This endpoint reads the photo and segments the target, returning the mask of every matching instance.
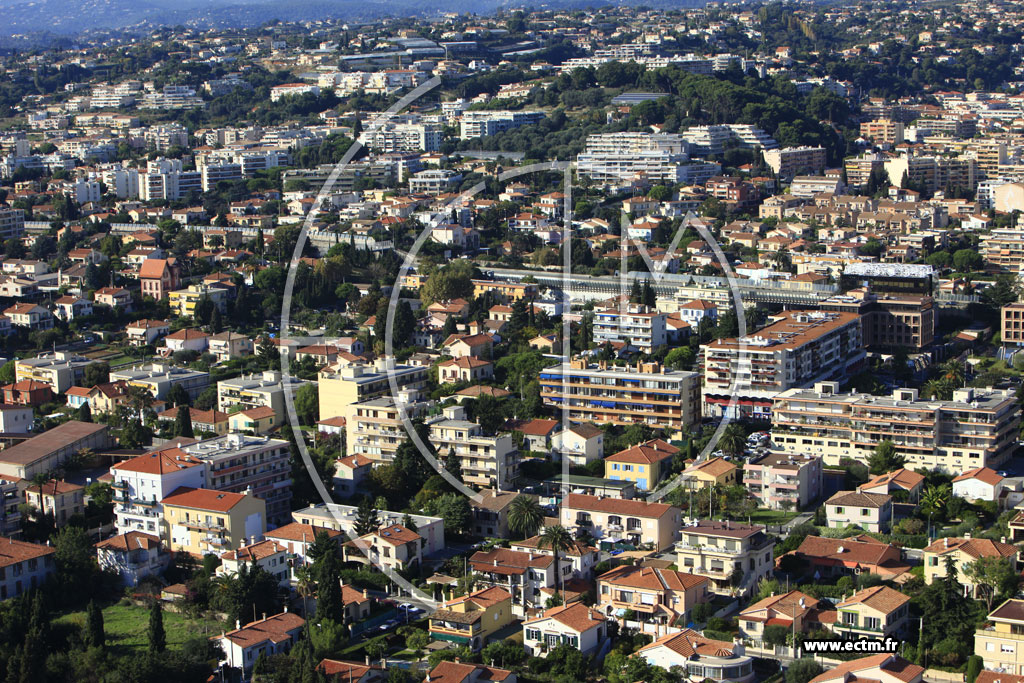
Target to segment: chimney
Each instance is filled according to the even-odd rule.
[[[368,589],[364,589],[362,592],[364,598],[369,599],[369,593]]]
[[[241,620],[236,619],[235,625],[235,629],[238,630],[241,628],[240,621]]]
[[[461,663],[461,658],[457,656],[456,656],[453,661],[458,664],[459,663]]]
[[[1005,544],[1007,543],[1007,539],[1005,536],[1001,536],[1000,541],[1001,543]]]
[[[943,546],[944,548],[948,548],[949,546],[949,541],[948,537],[944,537],[943,540]]]
[[[971,533],[969,532],[965,533],[964,532],[964,537],[966,540],[970,540],[971,538]]]
[[[283,611],[284,613],[288,613],[289,609],[287,605],[287,603],[284,607]]]
[[[263,613],[262,614],[262,621],[266,622],[267,616],[265,612]]]

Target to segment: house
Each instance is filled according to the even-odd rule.
[[[239,358],[253,355],[254,348],[253,341],[247,336],[230,331],[226,331],[209,337],[208,344],[209,352],[215,356],[219,362],[226,362],[234,358]]]
[[[773,557],[774,537],[767,534],[763,526],[712,520],[697,520],[681,528],[681,537],[675,546],[678,568],[707,577],[712,583],[712,590],[719,593],[728,593],[735,589],[745,592],[755,587],[760,580],[771,576],[774,569]]]
[[[577,579],[590,580],[593,574],[593,569],[598,562],[599,554],[597,549],[581,541],[576,540],[570,549],[560,552],[558,557],[569,563],[570,571],[566,572],[564,566],[561,570],[563,577]],[[537,535],[523,540],[510,542],[510,550],[528,553],[536,556],[541,555],[553,556],[555,551],[541,545],[541,537]]]
[[[93,303],[86,299],[69,295],[58,298],[54,303],[57,316],[66,322],[74,319],[92,315],[93,311]]]
[[[333,540],[338,544],[339,554],[341,541],[345,538],[342,532],[328,527],[314,527],[310,525],[292,522],[265,532],[265,538],[272,540],[285,547],[294,560],[296,568],[307,563],[308,551],[314,542],[317,535],[326,534],[328,538]]]
[[[529,653],[535,656],[541,656],[562,643],[586,655],[596,654],[608,636],[607,631],[607,619],[602,613],[579,602],[575,602],[568,605],[560,606],[545,610],[541,616],[523,622],[524,646]]]
[[[60,528],[66,525],[70,518],[76,515],[84,515],[84,487],[76,484],[51,479],[43,483],[30,486],[25,489],[26,502],[40,512],[53,518],[56,527]]]
[[[870,532],[887,533],[890,527],[893,512],[892,497],[886,494],[865,493],[859,491],[842,491],[835,494],[825,502],[827,525],[831,528],[843,528],[854,526]]]
[[[208,349],[210,335],[198,329],[185,328],[166,336],[164,340],[166,346],[171,352],[186,351],[193,351],[201,353]]]
[[[384,669],[361,662],[328,659],[324,658],[316,668],[325,675],[330,681],[340,683],[380,683],[388,678]]]
[[[143,297],[151,297],[157,301],[167,298],[170,291],[177,289],[179,285],[178,267],[174,259],[152,258],[147,258],[142,263],[139,270],[139,277]]]
[[[552,450],[555,454],[567,459],[571,465],[584,466],[596,460],[600,460],[604,457],[603,444],[604,431],[590,423],[573,424],[567,429],[555,433],[552,437]]]
[[[300,362],[306,358],[311,358],[318,368],[335,362],[341,350],[337,346],[320,344],[318,345],[311,345],[300,348],[295,352],[295,359]]]
[[[443,384],[448,383],[485,381],[493,378],[493,365],[490,361],[475,357],[461,357],[451,359],[438,363],[438,381]]]
[[[905,468],[901,468],[873,477],[859,487],[863,493],[890,494],[896,502],[903,500],[914,502],[918,500],[926,478],[921,474]]]
[[[481,489],[478,497],[470,502],[473,528],[476,534],[480,536],[507,538],[509,534],[508,523],[508,511],[511,504],[519,494],[514,492],[502,491],[494,489]]]
[[[250,571],[258,566],[276,579],[281,587],[287,589],[290,585],[290,558],[286,548],[273,539],[265,539],[251,544],[244,544],[236,550],[228,550],[220,555],[221,563],[216,569],[216,576],[229,576],[239,574],[242,566],[247,566]]]
[[[247,679],[260,655],[270,656],[287,653],[297,641],[305,625],[305,620],[294,613],[286,612],[268,617],[264,614],[262,618],[242,626],[236,625],[235,629],[209,639],[219,645],[224,654],[221,665],[241,670],[243,677]]]
[[[648,664],[669,670],[678,667],[686,672],[685,676],[691,680],[744,683],[754,680],[753,657],[745,655],[745,649],[742,643],[709,639],[688,628],[681,631],[664,635],[638,650],[633,656],[643,658]]]
[[[907,629],[910,598],[898,591],[886,586],[876,586],[860,591],[836,604],[837,616],[831,629],[845,639],[876,639],[889,637],[896,638],[902,637]]]
[[[743,471],[743,484],[759,501],[763,507],[775,509],[802,509],[821,496],[823,481],[823,462],[821,457],[813,455],[773,452],[750,459],[745,465]]]
[[[349,542],[343,545],[344,560],[384,566],[396,571],[404,571],[418,566],[422,563],[423,538],[416,532],[400,524],[389,524]]]
[[[1007,675],[1011,681],[1017,676],[1024,675],[1024,643],[1021,638],[1024,628],[1024,600],[1011,597],[988,614],[987,621],[976,630],[974,640],[974,653],[982,658],[986,669],[1004,672],[999,674],[1000,678]]]
[[[117,287],[104,287],[94,291],[94,305],[103,305],[124,313],[131,313],[133,309],[133,305],[131,294],[128,289]]]
[[[627,613],[632,612],[635,620],[652,626],[660,636],[668,631],[668,627],[691,622],[691,608],[711,600],[710,583],[708,578],[696,574],[645,566],[621,565],[597,577],[597,605],[604,615],[617,617],[625,624]]]
[[[529,340],[528,343],[531,349],[538,350],[545,354],[554,355],[561,354],[561,340],[556,334],[549,334],[547,335],[540,335]]]
[[[1016,568],[1019,551],[1017,546],[981,538],[971,538],[970,534],[966,534],[964,538],[948,537],[936,540],[924,549],[923,556],[924,578],[927,585],[946,576],[946,568],[947,558],[951,558],[958,572],[959,582],[964,586],[965,594],[976,597],[977,588],[965,571],[967,565],[983,557],[1006,558],[1010,563],[1010,567]]]
[[[683,478],[684,486],[695,489],[710,488],[721,486],[731,486],[737,484],[738,472],[737,466],[722,457],[715,457],[694,464],[686,468],[683,472]]]
[[[49,384],[34,380],[22,380],[2,387],[4,403],[28,406],[39,406],[52,400],[53,392]]]
[[[998,501],[1004,489],[1005,478],[993,470],[987,467],[980,467],[963,473],[953,479],[953,494],[970,502],[983,501]]]
[[[165,321],[143,319],[129,324],[126,328],[127,336],[130,344],[134,346],[142,346],[154,344],[160,338],[168,334],[169,330],[169,324]]]
[[[0,538],[0,601],[16,597],[43,584],[47,579],[55,573],[56,565],[54,559],[56,550],[52,546],[25,542],[9,538]]]
[[[553,556],[529,551],[519,551],[499,547],[488,550],[479,550],[470,557],[469,566],[477,577],[479,585],[502,588],[511,594],[514,608],[518,614],[522,614],[528,607],[542,607],[545,599],[542,589],[559,587],[559,575],[572,573],[572,563],[560,557],[557,569]]]
[[[335,493],[343,497],[350,497],[362,490],[362,485],[372,469],[374,461],[362,454],[355,454],[335,460],[335,469],[333,477]]]
[[[820,601],[797,590],[793,590],[782,594],[769,596],[741,610],[737,617],[740,637],[763,642],[765,627],[772,625],[779,625],[796,632],[805,633],[821,629],[823,625],[821,619],[824,608],[820,607]]]
[[[45,308],[37,304],[25,303],[19,303],[4,309],[4,314],[10,321],[12,325],[32,330],[47,330],[53,328],[54,322],[52,314]]]
[[[606,541],[610,544],[625,542],[634,546],[650,546],[659,551],[667,549],[674,543],[681,525],[681,509],[662,503],[651,503],[640,500],[624,500],[569,493],[560,508],[560,523],[568,529],[589,533],[593,538]]]
[[[186,552],[198,557],[209,553],[218,554],[224,550],[241,548],[247,540],[262,538],[266,528],[266,502],[251,495],[186,487],[182,487],[162,499],[163,527],[171,550]]]
[[[654,439],[638,444],[605,458],[605,479],[632,481],[639,492],[655,488],[666,470],[669,462],[680,450],[661,439]]]
[[[924,668],[910,662],[896,654],[882,653],[844,662],[811,679],[810,683],[853,683],[867,681],[878,683],[922,683]]]
[[[468,646],[475,651],[481,650],[491,635],[511,624],[514,619],[512,608],[512,594],[496,586],[472,592],[467,595],[446,602],[430,616],[429,635],[435,640],[440,640]]]
[[[810,535],[805,538],[797,549],[778,558],[780,564],[790,555],[800,562],[806,564],[806,573],[813,575],[816,580],[830,578],[842,575],[857,575],[863,573],[877,574],[887,580],[893,580],[910,571],[910,564],[903,560],[901,548],[865,534],[841,539],[828,538]]]
[[[119,575],[123,584],[127,586],[136,586],[140,580],[150,576],[160,576],[172,558],[164,549],[160,540],[157,536],[139,531],[128,531],[95,543],[98,564],[102,570],[110,571]]]
[[[264,434],[272,430],[277,423],[277,415],[273,408],[262,406],[228,414],[228,428],[230,432],[234,432],[255,435]]]
[[[527,421],[518,420],[510,422],[506,427],[523,435],[525,450],[541,453],[546,453],[550,450],[552,437],[561,424],[557,420],[535,418]]]
[[[428,673],[427,678],[431,683],[517,683],[517,676],[510,671],[480,664],[469,664],[456,661],[442,661]]]
[[[490,358],[493,346],[493,338],[487,334],[476,334],[474,335],[452,335],[442,343],[442,349],[446,354],[455,358],[467,357]]]
[[[229,433],[229,414],[216,410],[202,410],[194,409],[189,409],[190,420],[194,434],[212,433],[218,435],[223,435]],[[181,407],[176,406],[160,413],[157,418],[159,422],[165,425],[176,422]]]

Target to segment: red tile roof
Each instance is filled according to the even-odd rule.
[[[217,491],[209,489],[197,489],[189,487],[180,487],[162,500],[164,506],[173,506],[221,512],[228,512],[247,497],[242,494]]]

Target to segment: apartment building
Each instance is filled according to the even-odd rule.
[[[547,594],[541,591],[545,589],[558,589],[560,574],[567,580],[572,576],[573,564],[561,553],[557,568],[553,556],[531,551],[519,551],[502,548],[476,551],[469,559],[469,565],[476,576],[478,585],[500,587],[512,595],[512,603],[520,614],[528,607],[543,607]]]
[[[820,175],[826,169],[826,150],[822,147],[801,146],[772,149],[766,149],[761,152],[766,165],[770,167],[776,176],[782,179],[790,179],[797,175]]]
[[[897,145],[903,142],[904,138],[904,124],[899,121],[883,119],[874,119],[876,120],[862,122],[860,125],[860,136],[873,141],[877,145]]]
[[[429,169],[412,174],[408,179],[409,192],[414,194],[421,193],[436,195],[456,190],[463,179],[462,175],[448,169]]]
[[[214,490],[249,494],[265,502],[264,516],[267,522],[276,526],[287,522],[290,516],[292,495],[291,482],[290,446],[288,441],[259,436],[233,433],[180,446],[181,450],[187,455],[204,462],[206,466],[206,487]]]
[[[771,420],[774,397],[789,389],[836,377],[844,377],[860,368],[865,358],[859,315],[852,313],[817,311],[786,311],[781,313],[766,327],[743,338],[725,338],[701,346],[704,362],[703,408],[706,415],[727,415]]]
[[[577,155],[577,171],[579,175],[599,184],[622,184],[641,177],[650,182],[670,185],[683,182],[689,165],[685,163],[687,156],[658,149],[611,153],[605,152],[585,152]]]
[[[284,378],[279,371],[268,371],[260,374],[246,375],[231,379],[222,380],[217,383],[218,404],[219,411],[228,412],[239,405],[243,411],[255,408],[271,408],[275,413],[274,426],[281,423],[286,412],[286,403],[285,394],[286,390],[294,394],[302,386],[309,382],[294,377]],[[211,346],[215,338],[211,338]]]
[[[1024,675],[1024,600],[1011,598],[1000,605],[988,614],[986,623],[976,630],[975,635],[974,653],[983,658],[985,670],[1002,672],[1013,677]]]
[[[388,395],[348,405],[344,415],[345,421],[346,453],[364,456],[374,463],[384,464],[393,461],[398,448],[408,437],[408,433],[399,414],[399,408],[394,399]],[[419,392],[402,392],[410,400],[401,402],[408,419],[414,419],[423,414],[428,406],[427,402],[413,401],[411,397]]]
[[[652,354],[667,343],[666,314],[641,304],[630,303],[620,309],[615,307],[595,311],[593,315],[593,340],[599,345],[606,343],[627,343],[645,353]]]
[[[24,235],[25,231],[24,222],[24,213],[22,209],[13,209],[5,206],[0,209],[0,237],[5,240],[10,239],[19,238]]]
[[[1001,307],[1001,342],[1005,345],[1024,345],[1024,303],[1019,302],[1015,302]]]
[[[886,494],[866,493],[858,491],[839,491],[825,502],[827,526],[831,528],[843,529],[849,527],[856,527],[873,533],[889,533],[893,515],[892,497]]]
[[[820,456],[778,452],[774,452],[750,460],[743,468],[743,484],[759,502],[760,506],[772,509],[803,509],[819,498],[822,494],[823,461]]]
[[[659,551],[666,549],[675,542],[681,523],[681,512],[679,508],[660,503],[651,503],[641,500],[630,500],[607,498],[570,493],[565,498],[560,510],[559,517],[561,525],[577,532],[587,532],[594,538],[609,544],[624,543],[636,546],[650,546]]]
[[[109,376],[112,382],[121,380],[127,382],[129,386],[142,388],[149,392],[154,398],[162,400],[166,398],[172,386],[180,386],[185,389],[192,399],[197,398],[209,384],[209,373],[202,371],[178,367],[163,363],[153,363],[111,372]]]
[[[320,419],[324,419],[346,415],[348,405],[391,394],[391,378],[395,382],[398,388],[421,389],[427,385],[428,368],[420,366],[398,365],[389,366],[385,359],[380,359],[372,365],[354,365],[344,366],[338,365],[321,369],[318,378],[318,386]]]
[[[317,530],[324,529],[342,532],[349,536],[354,536],[357,514],[357,506],[333,504],[328,505],[320,504],[294,511],[291,516],[295,523]],[[442,518],[414,514],[409,515],[416,527],[418,534],[424,539],[422,550],[423,554],[429,557],[445,548],[444,522]],[[404,513],[382,510],[377,512],[382,526],[402,524],[405,517]]]
[[[66,525],[70,518],[77,515],[84,515],[85,508],[84,499],[84,486],[78,485],[61,480],[51,479],[43,483],[29,486],[25,489],[25,502],[41,513],[52,517],[55,525],[58,529]]]
[[[460,120],[460,139],[464,140],[486,136],[490,136],[504,131],[539,122],[546,116],[542,111],[499,111],[467,111],[462,114]]]
[[[917,351],[934,343],[937,319],[936,308],[932,297],[923,295],[874,294],[867,290],[860,289],[826,299],[820,305],[821,310],[856,313],[860,315],[864,345],[870,348],[904,348]]]
[[[181,487],[206,488],[206,469],[203,461],[189,455],[175,446],[155,451],[115,464],[110,470],[116,528],[119,534],[140,531],[159,536],[165,536],[160,524],[162,517],[161,503],[164,497]]]
[[[1004,271],[1018,273],[1024,262],[1024,229],[1014,228],[998,228],[981,237],[980,250],[987,264],[993,265]]]
[[[875,586],[858,592],[852,596],[844,599],[836,605],[837,613],[837,620],[832,626],[833,631],[845,639],[877,639],[889,637],[900,638],[905,634],[908,624],[910,598],[898,591],[886,586]]]
[[[168,293],[169,309],[172,313],[182,317],[194,317],[197,304],[204,299],[209,299],[221,313],[226,312],[229,295],[229,290],[225,287],[203,283],[189,284],[185,289],[175,290]]]
[[[820,382],[810,389],[793,389],[776,396],[773,409],[772,440],[780,450],[790,453],[817,455],[823,458],[825,465],[836,466],[843,457],[867,462],[877,445],[886,440],[891,441],[912,470],[922,467],[957,474],[981,467],[997,469],[1015,452],[1020,421],[1013,390],[972,388],[956,390],[950,401],[920,399],[916,389],[897,389],[891,397],[839,392],[836,382]]]
[[[518,477],[519,455],[516,444],[511,434],[486,435],[480,425],[466,419],[465,407],[461,405],[446,406],[441,416],[426,421],[429,431],[429,439],[440,459],[444,459],[453,453],[459,461],[463,482],[470,486],[500,490],[509,490]]]
[[[693,573],[633,565],[624,565],[615,568],[597,577],[597,609],[607,616],[619,618],[624,625],[625,621],[623,613],[628,610],[633,612],[637,621],[653,626],[658,635],[663,635],[678,623],[689,623],[691,610],[697,605],[711,600],[710,582],[708,578]]]
[[[674,544],[677,557],[676,565],[683,571],[694,573],[709,578],[711,590],[718,593],[727,593],[735,587],[746,593],[763,578],[770,577],[774,569],[773,552],[775,541],[773,537],[766,534],[763,526],[711,520],[696,520],[682,526],[680,540]]]
[[[438,124],[420,123],[387,123],[375,130],[363,135],[363,142],[379,152],[384,153],[407,152],[434,152],[439,150],[443,135],[442,127]]]
[[[186,552],[198,558],[210,553],[219,555],[223,551],[242,548],[244,543],[262,539],[267,527],[265,502],[251,495],[183,487],[166,496],[162,502],[163,526],[166,534],[163,538],[172,552]]]
[[[844,166],[847,176],[847,185],[852,189],[861,190],[867,187],[872,174],[884,170],[884,157],[880,154],[866,153],[858,157],[847,158],[844,162]]]
[[[15,361],[15,373],[16,381],[32,380],[50,386],[54,393],[63,393],[81,381],[84,376],[85,368],[95,361],[68,351],[43,352],[33,358],[19,359]]]
[[[499,587],[489,587],[446,602],[430,616],[429,633],[432,639],[445,641],[466,646],[475,651],[481,650],[491,635],[511,624],[514,620],[511,594]]]
[[[16,597],[43,584],[57,570],[54,558],[56,550],[51,546],[25,542],[8,538],[0,538],[0,601]]]
[[[569,363],[542,369],[540,373],[541,395],[545,404],[568,411],[570,419],[575,422],[609,423],[626,425],[640,423],[671,430],[680,430],[693,425],[700,419],[699,396],[700,374],[693,372],[669,370],[656,363],[638,363],[635,367],[611,365],[602,361],[592,365],[585,360],[574,360]]]
[[[898,157],[886,160],[884,164],[891,181],[897,184],[905,176],[918,187],[930,194],[948,187],[959,187],[974,191],[979,178],[976,159],[970,158],[935,156],[913,156],[904,154]]]

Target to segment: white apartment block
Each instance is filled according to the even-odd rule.
[[[452,453],[459,459],[463,482],[470,486],[500,490],[509,490],[518,476],[518,450],[511,434],[485,435],[481,426],[465,419],[465,409],[461,404],[444,408],[443,415],[427,421],[430,432],[429,438],[441,462]]]
[[[539,111],[468,111],[463,113],[460,122],[460,138],[465,140],[485,136],[493,135],[500,132],[539,122],[546,115]]]
[[[627,342],[649,355],[667,343],[666,315],[644,305],[630,303],[621,309],[611,308],[595,311],[593,318],[593,340],[599,345],[609,342]]]

